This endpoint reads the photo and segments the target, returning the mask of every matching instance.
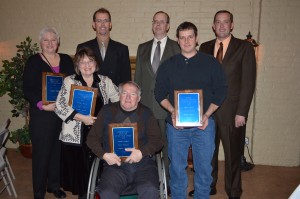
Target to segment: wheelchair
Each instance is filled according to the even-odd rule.
[[[87,199],[98,199],[100,198],[98,194],[97,192],[96,194],[96,187],[100,179],[101,174],[102,170],[102,160],[101,160],[97,157],[96,157],[93,162],[90,173],[88,186],[87,195]],[[154,158],[157,164],[158,172],[159,179],[160,199],[168,199],[167,190],[166,175],[165,171],[165,167],[163,159],[163,155],[162,152],[156,154],[153,158]],[[132,189],[129,185],[123,192],[120,198],[122,199],[129,198],[134,198],[135,195],[136,197],[136,193],[132,193]],[[134,197],[129,197],[132,196]]]

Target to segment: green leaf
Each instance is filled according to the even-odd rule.
[[[26,62],[30,56],[36,54],[39,50],[37,43],[31,44],[32,40],[29,36],[17,46],[16,44],[17,50],[16,55],[9,60],[2,60],[3,68],[0,72],[0,96],[7,94],[12,99],[8,101],[11,103],[14,108],[12,111],[12,117],[19,117],[19,115],[25,116],[26,114],[23,112],[28,108],[28,103],[25,99],[22,88],[23,86],[23,72]]]
[[[22,90],[23,86],[23,71],[26,63],[29,57],[37,53],[39,50],[37,43],[31,44],[32,40],[30,37],[26,37],[25,41],[20,42],[20,44],[16,45],[17,49],[16,55],[9,60],[3,60],[2,70],[0,72],[0,95],[1,97],[6,94],[10,97],[9,103],[13,106],[13,111],[11,109],[12,117],[19,117],[20,115],[23,117],[27,117],[27,115],[29,104],[24,95]],[[9,139],[14,143],[19,143],[20,145],[25,144],[29,144],[31,143],[28,125],[26,124],[21,128],[11,132],[11,136]]]

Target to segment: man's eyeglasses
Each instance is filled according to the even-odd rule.
[[[156,25],[163,25],[167,23],[168,23],[168,22],[161,20],[162,21],[155,20],[151,22]]]
[[[108,19],[103,19],[105,20],[100,19],[96,19],[95,22],[98,23],[102,23],[100,24],[105,23],[109,23],[111,21]]]

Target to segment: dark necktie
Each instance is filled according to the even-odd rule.
[[[220,63],[222,64],[223,56],[223,44],[221,41],[220,44],[218,45],[220,45],[218,50],[217,53],[216,58],[219,62]]]
[[[152,67],[154,74],[155,74],[159,66],[160,60],[160,56],[161,52],[160,54],[161,49],[160,48],[160,43],[162,42],[158,41],[157,44],[154,54],[152,63]]]
[[[106,51],[104,42],[101,42],[100,52],[101,54],[102,60],[104,60]]]

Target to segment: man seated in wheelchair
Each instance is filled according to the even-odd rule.
[[[160,151],[163,146],[160,129],[154,116],[150,109],[140,103],[141,95],[141,88],[134,82],[130,81],[119,85],[120,101],[103,106],[97,117],[95,123],[91,129],[87,138],[87,145],[100,159],[104,160],[103,171],[98,185],[96,189],[102,199],[119,199],[120,195],[124,194],[124,190],[130,186],[133,187],[134,192],[138,194],[138,199],[155,199],[159,198],[159,178],[156,164],[152,157],[156,152]],[[132,142],[132,137],[134,137],[130,132],[135,131],[131,129],[138,130],[138,143],[134,143],[136,147],[122,149],[122,146]],[[137,124],[137,128],[125,126],[127,124]],[[130,139],[123,139],[122,133],[128,135]],[[123,158],[116,154],[125,154]],[[109,134],[113,135],[111,138]]]

